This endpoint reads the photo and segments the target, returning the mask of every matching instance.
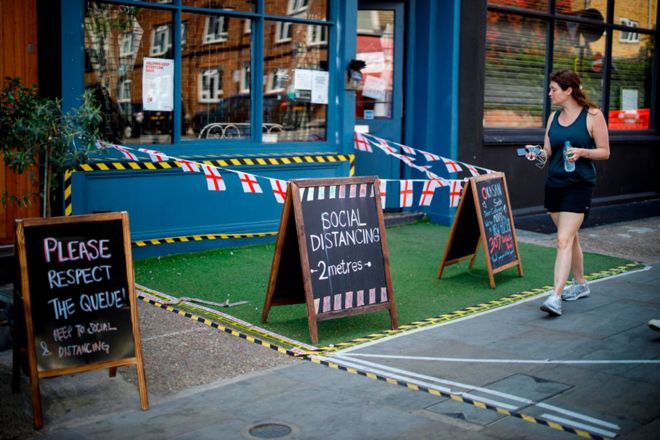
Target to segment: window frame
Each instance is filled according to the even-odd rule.
[[[639,33],[628,30],[620,30],[618,41],[621,43],[632,44],[640,44],[640,38]],[[623,17],[619,17],[619,23],[623,26],[634,28],[639,28],[639,22]]]
[[[151,31],[151,43],[149,53],[150,56],[159,56],[167,54],[171,48],[172,44],[170,36],[172,33],[172,28],[171,24],[161,24],[153,27]],[[154,50],[157,48],[156,44],[156,39],[159,33],[162,34],[164,30],[164,48],[162,48],[158,51]]]
[[[614,0],[607,0],[607,15],[604,22],[605,29],[604,33],[605,43],[603,74],[603,84],[601,102],[597,103],[602,110],[606,120],[608,119],[611,83],[611,73],[612,36],[615,30],[632,32],[650,35],[655,38],[656,46],[653,56],[653,71],[652,84],[649,90],[651,104],[650,105],[652,117],[649,122],[649,128],[636,130],[610,130],[610,139],[616,141],[620,139],[639,139],[658,138],[660,125],[658,90],[660,78],[657,67],[660,63],[660,55],[657,48],[659,33],[660,5],[656,11],[656,24],[655,29],[650,29],[625,26],[614,22]],[[554,11],[554,1],[548,1],[548,11],[538,11],[498,5],[486,4],[483,19],[484,34],[488,32],[487,12],[494,12],[534,18],[544,20],[550,27],[546,40],[546,59],[544,75],[546,85],[552,70],[552,63],[554,51],[554,36],[553,29],[557,21],[590,24],[595,22],[575,15],[566,15]],[[543,128],[488,128],[481,125],[484,144],[488,146],[515,145],[528,142],[531,138],[536,139],[545,133],[545,123],[551,112],[551,104],[546,92],[544,99]],[[485,104],[483,93],[485,81],[485,63],[483,64],[484,74],[481,79],[482,97],[480,109],[482,121]],[[481,56],[485,61],[486,51],[486,41],[484,37]]]

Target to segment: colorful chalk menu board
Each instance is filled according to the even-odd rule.
[[[494,274],[512,267],[518,266],[518,274],[523,277],[523,273],[505,177],[503,173],[492,173],[469,179],[464,189],[455,215],[447,245],[438,273],[440,279],[445,267],[459,262],[469,258],[471,268],[477,253],[479,244],[483,244],[490,286],[495,287]]]
[[[378,187],[376,177],[358,177],[343,179],[321,179],[295,180],[290,182],[280,228],[262,320],[266,321],[271,306],[307,302],[311,340],[317,342],[316,320],[328,319],[360,313],[386,309],[390,311],[392,328],[396,328],[396,317],[380,198],[374,191]]]
[[[27,351],[33,385],[38,379],[100,368],[111,368],[133,364],[137,366],[141,400],[146,410],[146,392],[139,337],[127,213],[108,213],[91,215],[17,220],[17,246],[21,271],[21,290],[26,326]]]
[[[480,206],[479,212],[481,217],[490,265],[495,270],[517,260],[517,255],[510,211],[507,201],[503,178],[495,178],[476,182],[476,189],[477,199]]]

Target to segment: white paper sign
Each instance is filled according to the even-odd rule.
[[[329,73],[326,71],[313,71],[312,79],[311,102],[319,104],[328,104],[328,99]]]
[[[638,90],[634,89],[621,89],[621,109],[625,111],[633,111],[638,109]]]
[[[386,93],[386,88],[387,84],[385,80],[375,76],[370,75],[366,77],[364,85],[362,92],[362,96],[374,99],[377,101],[385,101]]]
[[[312,76],[314,71],[305,69],[294,69],[294,88],[300,90],[312,90]]]
[[[150,58],[144,57],[144,64],[142,82],[143,109],[150,111],[173,111],[173,87],[174,61],[170,59]]]

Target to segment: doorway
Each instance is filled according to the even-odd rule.
[[[366,66],[362,71],[363,77],[356,93],[355,124],[375,136],[398,143],[402,141],[403,112],[404,16],[404,3],[399,1],[391,2],[382,1],[360,0],[358,5],[356,58],[365,62]],[[401,179],[401,162],[397,159],[375,150],[373,154],[357,153],[356,158],[357,175],[376,175],[385,179]]]

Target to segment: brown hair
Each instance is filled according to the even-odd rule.
[[[550,81],[553,81],[559,85],[562,90],[565,90],[570,87],[572,88],[572,96],[577,102],[581,106],[585,108],[598,108],[598,106],[589,99],[582,90],[580,77],[572,70],[561,70],[551,74]]]

